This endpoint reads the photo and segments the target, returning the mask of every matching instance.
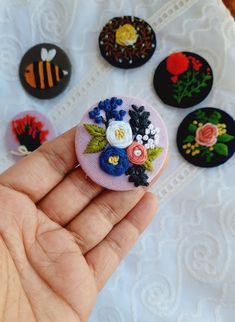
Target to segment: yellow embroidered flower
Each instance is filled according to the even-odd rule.
[[[226,133],[227,131],[226,126],[227,128],[226,124],[222,123],[224,124],[219,123],[218,125],[217,123],[218,132],[219,130],[219,135],[222,135]]]
[[[125,134],[125,131],[122,129],[119,128],[115,130],[115,133],[116,139],[120,140],[124,138]]]
[[[108,163],[112,164],[113,165],[118,165],[119,160],[119,156],[110,156],[108,159]]]
[[[122,46],[129,46],[135,44],[137,40],[138,36],[138,35],[134,27],[130,24],[124,24],[123,26],[119,27],[116,31],[116,43]]]

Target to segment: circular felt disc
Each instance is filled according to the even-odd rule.
[[[185,108],[191,107],[200,103],[206,98],[212,89],[213,81],[213,73],[211,67],[205,59],[195,53],[185,52],[177,52],[170,55],[160,63],[155,72],[154,79],[154,87],[159,98],[166,104],[174,107]]]
[[[43,43],[35,46],[28,51],[26,53],[23,57],[19,69],[19,74],[20,80],[25,90],[31,95],[40,99],[48,99],[53,98],[57,96],[63,92],[66,88],[69,82],[71,75],[71,64],[69,59],[65,52],[60,48],[53,44],[49,44]]]
[[[233,156],[235,149],[235,122],[231,116],[222,110],[214,108],[201,108],[191,113],[184,119],[179,127],[177,135],[177,144],[179,151],[186,160],[195,166],[209,168],[218,166],[224,163]]]
[[[130,16],[123,16],[121,17],[116,17],[112,19],[105,25],[100,34],[99,39],[99,46],[102,56],[113,66],[126,69],[135,68],[145,64],[152,56],[156,48],[156,38],[155,33],[150,25],[142,19]]]
[[[139,186],[148,186],[151,181],[161,170],[167,157],[168,147],[168,137],[166,128],[162,119],[156,110],[147,103],[137,98],[127,97],[114,97],[101,101],[94,105],[86,112],[77,128],[75,141],[77,157],[80,164],[85,173],[95,182],[100,185],[111,190],[125,191],[134,189]]]
[[[45,142],[50,140],[56,137],[56,130],[51,121],[45,116],[40,113],[33,111],[26,111],[18,114],[10,121],[6,133],[6,141],[7,147],[12,156],[17,160],[29,154],[35,150]]]

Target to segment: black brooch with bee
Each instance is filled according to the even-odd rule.
[[[19,70],[19,74],[21,82],[26,91],[33,96],[42,99],[48,99],[53,98],[57,96],[64,91],[68,84],[71,76],[71,64],[69,59],[65,52],[62,49],[55,45],[43,43],[35,46],[28,51],[24,56],[21,62]]]

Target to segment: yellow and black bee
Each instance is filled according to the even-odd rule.
[[[58,84],[63,78],[63,77],[68,75],[68,71],[63,70],[57,65],[51,62],[55,58],[56,54],[56,49],[52,49],[48,51],[47,49],[43,48],[41,50],[41,60],[30,64],[26,67],[24,76],[27,83],[29,85],[33,88],[43,90],[51,88]]]

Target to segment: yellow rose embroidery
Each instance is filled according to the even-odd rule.
[[[118,165],[119,160],[119,156],[110,156],[108,160],[108,163],[115,165]]]
[[[127,46],[135,44],[137,40],[138,36],[138,35],[134,27],[130,24],[124,24],[123,26],[119,27],[116,31],[116,43],[122,46]]]

